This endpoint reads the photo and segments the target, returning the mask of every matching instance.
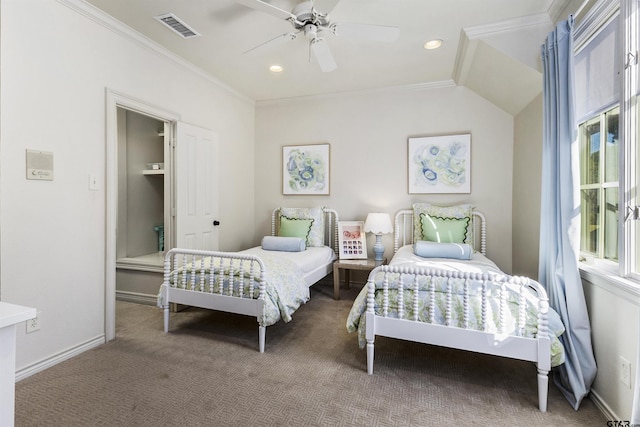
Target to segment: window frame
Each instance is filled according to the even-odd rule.
[[[595,5],[576,31],[576,52],[592,39],[599,29],[609,21],[615,14],[619,14],[619,34],[617,45],[623,64],[618,82],[621,88],[619,103],[619,135],[618,204],[618,261],[616,262],[581,252],[580,270],[588,275],[595,274],[610,278],[612,284],[623,284],[627,288],[631,287],[636,291],[640,291],[640,254],[636,248],[640,243],[640,218],[626,219],[629,208],[640,206],[640,191],[636,189],[640,184],[640,109],[638,105],[639,66],[638,56],[639,48],[640,0],[603,0]],[[600,239],[599,255],[603,253],[604,240]],[[601,113],[612,110],[613,106],[606,106]],[[580,181],[580,190],[584,189]],[[632,57],[627,52],[635,53]],[[602,176],[601,183],[606,178]],[[599,188],[605,189],[601,184]]]
[[[639,0],[621,1],[621,10],[622,18],[620,22],[621,27],[619,44],[621,48],[621,57],[624,62],[620,80],[622,86],[620,108],[620,140],[621,146],[619,164],[620,177],[619,204],[620,208],[619,229],[619,274],[624,278],[629,278],[640,285],[640,264],[637,259],[636,246],[640,242],[638,234],[638,218],[626,219],[629,207],[640,205],[637,187],[640,182],[638,171],[639,152],[638,117],[637,104],[638,86],[638,26],[640,19]],[[634,61],[625,53],[635,52]]]
[[[605,233],[608,228],[606,223],[607,217],[605,207],[607,199],[605,190],[615,188],[618,192],[618,200],[620,193],[620,170],[618,169],[617,181],[608,181],[606,172],[607,162],[607,144],[609,132],[609,123],[608,118],[614,113],[620,114],[620,109],[618,104],[607,108],[582,122],[578,126],[578,138],[580,155],[582,155],[582,142],[590,143],[590,140],[584,141],[585,135],[583,126],[588,126],[597,123],[599,127],[598,172],[598,182],[582,183],[582,168],[580,179],[580,192],[587,190],[598,190],[598,204],[599,208],[598,219],[598,235],[597,240],[598,244],[597,253],[583,251],[581,244],[580,254],[581,258],[589,261],[599,259],[618,264],[618,261],[612,261],[610,258],[605,258],[605,254],[607,247],[605,241]],[[617,250],[617,258],[619,261],[620,255],[620,233],[619,228],[616,232],[618,241]],[[580,162],[581,169],[584,163],[581,157]],[[581,220],[581,236],[584,223]],[[621,207],[618,203],[618,216]],[[618,146],[620,143],[618,130]],[[584,220],[584,214],[581,219]],[[620,156],[618,156],[618,163]]]

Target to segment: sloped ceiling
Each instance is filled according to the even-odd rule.
[[[501,23],[500,28],[495,25],[484,28],[475,27],[462,30],[453,77],[456,84],[466,86],[512,115],[516,115],[537,96],[542,92],[542,79],[540,54],[540,46],[553,25],[548,16],[542,14],[534,17],[529,17],[526,22]]]

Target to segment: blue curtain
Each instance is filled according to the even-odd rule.
[[[577,130],[574,114],[574,85],[573,16],[559,24],[554,31],[550,32],[542,49],[543,77],[543,137],[539,274],[539,280],[548,292],[550,304],[559,314],[567,330],[560,338],[565,348],[566,362],[552,372],[554,380],[576,411],[582,400],[589,392],[597,370],[591,342],[591,331],[578,264],[580,221],[579,166],[576,136]]]

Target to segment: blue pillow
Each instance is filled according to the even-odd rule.
[[[304,251],[306,249],[305,238],[295,237],[271,236],[265,236],[262,241],[262,248],[265,250],[275,251],[296,252]]]
[[[473,253],[473,249],[469,244],[459,243],[440,243],[421,240],[414,243],[414,254],[420,257],[427,258],[445,258],[467,260],[471,259]]]

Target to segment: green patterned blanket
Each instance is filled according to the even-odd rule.
[[[520,286],[506,283],[504,286],[492,285],[485,290],[489,298],[483,298],[483,282],[474,280],[448,279],[441,277],[419,276],[417,314],[418,321],[508,335],[535,337],[537,333],[538,315],[537,298],[534,291],[527,287],[523,288],[523,298],[520,297]],[[416,314],[413,301],[415,291],[412,286],[403,285],[402,298],[405,304],[400,304],[400,273],[387,273],[388,289],[387,297],[388,305],[386,317],[415,320]],[[367,306],[367,286],[365,286],[355,300],[347,320],[346,327],[349,332],[358,332],[359,346],[365,348],[365,314]],[[564,327],[557,313],[550,308],[548,314],[551,349],[551,365],[555,366],[564,363],[564,349],[558,338],[564,331]],[[384,274],[380,272],[373,278],[376,285],[376,291],[374,295],[374,310],[377,315],[382,315],[384,303],[383,280]],[[413,283],[414,274],[402,274],[402,284]],[[521,313],[525,316],[524,328],[518,326]],[[430,289],[431,280],[435,280],[433,293]],[[524,313],[519,309],[524,298]],[[502,317],[502,331],[500,329]]]

